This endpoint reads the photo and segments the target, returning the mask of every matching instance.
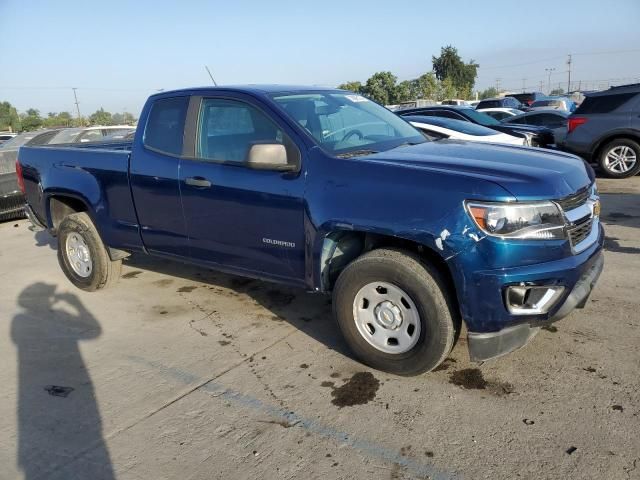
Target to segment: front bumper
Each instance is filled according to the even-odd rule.
[[[471,361],[482,361],[501,356],[520,348],[527,344],[538,332],[542,325],[557,321],[565,317],[575,308],[583,308],[604,267],[604,258],[600,249],[595,256],[590,259],[589,264],[564,300],[550,318],[542,323],[538,321],[532,321],[505,328],[495,332],[487,332],[483,333],[469,331],[468,336],[468,347]]]

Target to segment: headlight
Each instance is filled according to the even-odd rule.
[[[565,225],[564,218],[557,205],[551,202],[521,203],[490,203],[467,201],[466,206],[468,212],[478,227],[489,235],[507,238],[530,239],[537,239],[544,240],[565,238]]]

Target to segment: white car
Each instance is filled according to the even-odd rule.
[[[500,108],[496,107],[494,108],[485,108],[477,110],[477,111],[485,113],[489,115],[499,121],[501,121],[507,118],[525,113],[521,110],[513,108]]]
[[[404,116],[403,118],[409,122],[429,138],[436,140],[445,138],[468,141],[506,144],[523,146],[528,144],[525,138],[518,137],[496,131],[486,127],[470,122],[442,117],[428,116]]]

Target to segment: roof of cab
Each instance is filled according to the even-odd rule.
[[[164,91],[151,96],[164,96],[168,94],[184,93],[208,91],[214,92],[223,91],[232,91],[257,94],[266,94],[292,92],[305,92],[328,91],[345,91],[333,87],[313,86],[289,85],[270,84],[262,85],[230,85],[212,86],[192,87],[188,88]]]

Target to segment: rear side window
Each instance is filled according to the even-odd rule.
[[[185,119],[189,101],[189,97],[185,96],[183,97],[166,98],[155,101],[151,109],[146,125],[143,142],[145,146],[166,154],[178,156],[182,153]]]
[[[638,93],[623,93],[625,94],[607,95],[587,97],[577,109],[575,113],[578,114],[585,114],[608,113],[615,110],[636,96]]]
[[[233,162],[242,163],[246,161],[247,154],[252,144],[259,143],[283,143],[284,134],[269,118],[255,107],[240,101],[225,99],[204,99],[200,111],[196,157],[223,162]]]
[[[498,108],[502,107],[501,101],[497,100],[493,100],[493,101],[481,101],[477,108],[479,109],[486,108]]]

